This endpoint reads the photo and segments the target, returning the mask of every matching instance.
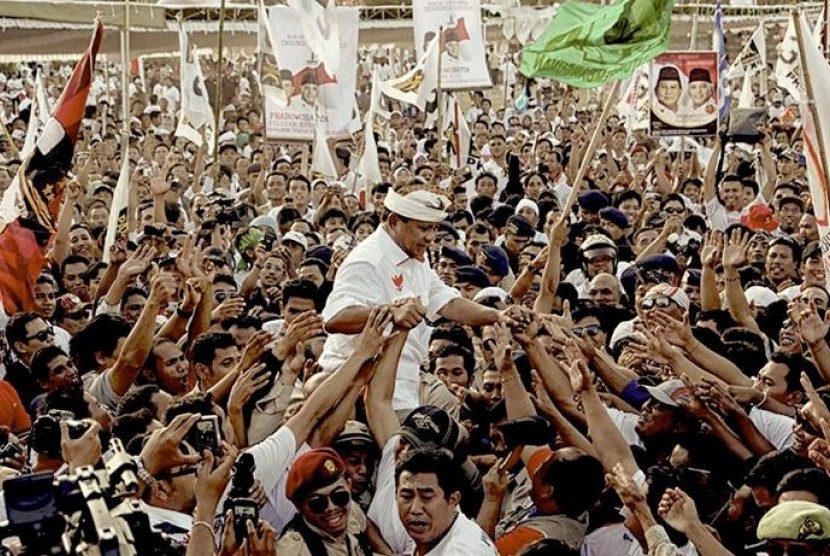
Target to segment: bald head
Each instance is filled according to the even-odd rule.
[[[588,297],[593,301],[598,304],[610,305],[619,303],[621,297],[619,281],[615,276],[607,273],[600,273],[590,281],[588,291]]]

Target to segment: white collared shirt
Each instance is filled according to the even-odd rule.
[[[328,322],[340,312],[351,307],[371,307],[392,302],[399,299],[418,297],[427,310],[426,318],[431,321],[437,319],[439,311],[451,301],[460,295],[458,291],[444,284],[430,266],[428,261],[419,261],[407,255],[395,242],[382,225],[354,249],[345,260],[338,272],[330,295],[322,314],[324,321]],[[427,351],[431,327],[422,321],[417,327],[410,331],[399,364],[393,401],[394,410],[412,409],[419,406],[419,382],[420,362]],[[333,372],[342,364],[353,350],[354,335],[332,334],[327,338],[319,363],[326,372]]]
[[[452,556],[456,555],[475,556],[493,556],[497,554],[496,548],[492,541],[476,522],[470,519],[459,511],[457,517],[452,526],[441,541],[424,556]]]

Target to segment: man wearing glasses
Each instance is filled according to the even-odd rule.
[[[353,504],[345,472],[347,468],[340,456],[330,448],[321,448],[308,451],[295,460],[288,474],[285,488],[287,497],[294,503],[299,513],[290,521],[277,545],[277,553],[303,556],[344,553],[353,556],[368,556],[373,554],[365,534],[360,531],[359,516],[362,512]]]
[[[31,359],[37,351],[46,346],[55,345],[54,328],[35,312],[23,312],[13,316],[7,325],[6,332],[9,345],[17,360],[8,365],[5,380],[9,382],[18,393],[25,408],[29,408],[33,399],[44,392],[32,375],[30,369]]]

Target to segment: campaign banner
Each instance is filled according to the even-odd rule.
[[[704,136],[716,134],[718,122],[718,106],[717,89],[718,77],[716,52],[667,52],[658,56],[652,61],[650,69],[650,86],[649,95],[650,105],[649,124],[650,134],[654,136]]]
[[[335,8],[340,40],[340,63],[338,68],[330,68],[314,55],[304,34],[300,16],[296,10],[286,6],[275,6],[270,9],[268,19],[280,73],[280,83],[288,99],[288,105],[282,108],[271,98],[265,97],[266,139],[297,141],[313,141],[316,119],[323,123],[328,137],[340,137],[348,135],[351,120],[356,78],[359,20],[358,8],[341,7]]]
[[[413,3],[413,14],[414,40],[419,60],[423,55],[431,40],[443,29],[440,45],[441,69],[441,89],[446,90],[484,88],[492,86],[486,58],[485,44],[482,31],[480,0],[420,0]]]

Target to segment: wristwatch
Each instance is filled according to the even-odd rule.
[[[158,482],[148,470],[145,467],[140,457],[135,457],[135,461],[137,468],[136,474],[140,480],[146,484],[150,489],[154,488]]]

